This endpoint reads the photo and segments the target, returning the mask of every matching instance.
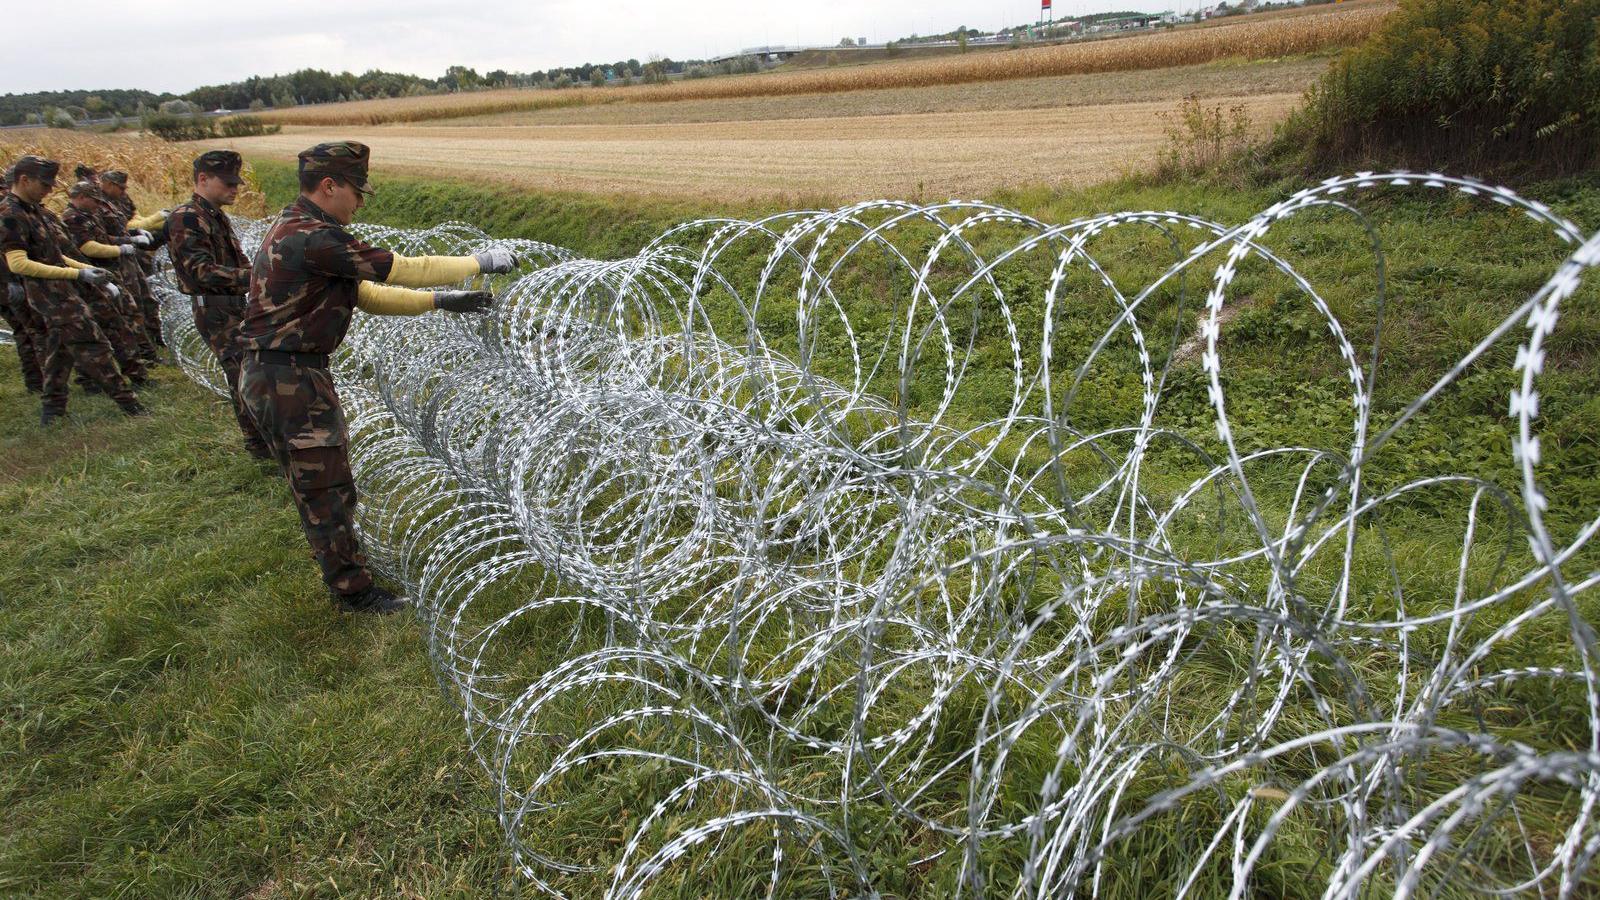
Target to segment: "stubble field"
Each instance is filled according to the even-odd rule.
[[[1327,60],[1298,58],[1261,64],[1218,64],[1157,72],[1045,79],[921,89],[893,89],[845,94],[589,107],[402,126],[287,126],[281,134],[226,142],[253,158],[291,160],[303,148],[323,140],[352,139],[372,145],[378,181],[386,174],[463,178],[534,190],[717,201],[846,200],[880,196],[935,198],[982,195],[1017,185],[1083,186],[1148,168],[1166,143],[1169,120],[1185,93],[1199,93],[1207,106],[1242,107],[1259,136],[1289,113]]]

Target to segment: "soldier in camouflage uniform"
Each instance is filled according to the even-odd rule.
[[[489,251],[470,257],[401,257],[358,240],[345,229],[367,195],[368,147],[351,141],[317,145],[299,154],[300,198],[282,212],[265,237],[252,265],[248,305],[241,331],[245,351],[240,392],[287,478],[309,543],[332,593],[345,610],[385,614],[405,609],[408,601],[373,583],[354,530],[356,491],[348,459],[346,426],[328,359],[342,341],[357,307],[370,314],[405,315],[440,309],[455,312],[487,311],[493,299],[486,291],[413,291],[378,283],[418,287],[460,282],[477,275],[508,272],[516,262],[506,250]]]
[[[138,216],[136,207],[126,190],[127,176],[125,172],[113,170],[99,175],[98,182],[109,213],[108,229],[114,235],[122,233],[133,235],[142,234],[146,240],[140,252],[124,264],[127,270],[138,270],[136,294],[149,342],[155,346],[166,346],[162,336],[159,305],[147,282],[154,272],[153,253],[168,242],[165,232],[166,210],[144,217]],[[150,356],[154,358],[153,347]]]
[[[104,287],[81,289],[97,324],[110,342],[121,370],[135,387],[142,387],[148,378],[141,357],[141,316],[126,275],[114,276],[113,283]],[[138,251],[133,239],[125,236],[118,238],[109,235],[99,214],[101,204],[96,187],[87,180],[73,185],[69,192],[69,204],[62,218],[69,241],[64,251],[67,256],[92,265],[101,265],[114,272],[113,266]]]
[[[179,289],[191,298],[195,325],[225,372],[236,416],[248,453],[263,460],[275,458],[239,395],[240,360],[244,349],[239,335],[252,273],[223,207],[232,204],[238,193],[242,160],[235,151],[215,150],[200,155],[193,162],[195,189],[190,201],[173,209],[167,220],[168,247]]]
[[[42,323],[28,305],[24,286],[21,279],[12,277],[4,261],[0,258],[0,315],[12,331],[13,342],[18,354],[22,378],[27,391],[31,393],[43,393],[43,382],[40,356],[44,338]],[[0,195],[10,190],[10,173],[0,173]]]
[[[32,155],[20,158],[12,170],[15,183],[0,203],[0,256],[4,256],[12,276],[22,278],[30,307],[46,324],[41,424],[48,425],[66,413],[68,378],[73,365],[92,378],[129,415],[142,415],[146,412],[116,367],[112,350],[77,289],[80,283],[95,287],[110,283],[110,273],[68,259],[63,255],[58,236],[64,231],[58,218],[40,204],[53,188],[60,164]]]

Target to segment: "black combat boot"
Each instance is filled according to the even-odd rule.
[[[41,427],[49,427],[64,417],[64,411],[46,407],[41,410]]]
[[[410,600],[377,585],[372,585],[363,591],[348,595],[336,594],[335,598],[341,610],[346,612],[377,615],[390,615],[410,608]]]
[[[125,414],[130,417],[145,417],[150,415],[149,410],[136,400],[132,400],[125,404],[118,404]]]

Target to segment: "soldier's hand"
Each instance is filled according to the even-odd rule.
[[[26,296],[26,291],[22,284],[14,282],[7,283],[7,296],[10,301],[16,303],[25,302]]]
[[[114,284],[107,284],[104,289],[108,292],[112,299],[120,299],[122,293],[119,287]]]
[[[87,285],[97,287],[109,284],[111,280],[111,274],[103,269],[97,268],[79,269],[78,281]]]
[[[514,254],[508,249],[496,247],[473,254],[474,258],[478,263],[482,274],[502,274],[510,272],[517,267],[518,261]]]
[[[485,313],[492,308],[495,299],[490,291],[473,290],[475,291],[441,291],[433,293],[436,309],[456,313]]]
[[[119,255],[124,258],[133,256],[138,252],[139,248],[136,244],[124,244],[119,246]]]
[[[152,236],[147,232],[142,230],[138,230],[132,234],[132,242],[131,246],[142,249],[148,247],[152,242]]]

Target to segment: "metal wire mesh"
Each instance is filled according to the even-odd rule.
[[[1107,892],[1132,855],[1171,893],[1386,895],[1481,893],[1573,896],[1594,890],[1600,727],[1595,638],[1587,616],[1596,510],[1574,528],[1551,525],[1539,444],[1540,377],[1559,315],[1600,260],[1600,239],[1512,192],[1466,180],[1398,173],[1329,179],[1234,228],[1175,212],[1116,213],[1054,226],[987,203],[874,203],[748,221],[708,220],[672,229],[631,259],[597,262],[542,243],[496,240],[460,223],[423,231],[358,226],[362,237],[400,252],[462,252],[507,244],[525,260],[489,317],[359,318],[334,365],[351,426],[363,539],[379,566],[413,594],[440,683],[458,703],[516,866],[542,892],[627,897],[694,882],[725,856],[761,866],[756,888],[772,895],[873,894],[883,881],[876,845],[891,838],[926,848],[912,867],[942,867],[961,895],[1058,896]],[[1445,189],[1519,210],[1572,252],[1547,280],[1411,402],[1377,416],[1379,326],[1361,347],[1333,301],[1271,248],[1278,233],[1305,216],[1356,214],[1352,194]],[[1339,446],[1255,444],[1232,405],[1224,326],[1241,271],[1274,277],[1318,323],[1349,403]],[[1507,341],[1513,343],[1516,486],[1444,471],[1373,487],[1370,461]],[[1210,413],[1199,432],[1166,421],[1182,359],[1186,282],[1209,276],[1191,352]],[[1424,560],[1397,560],[1383,541],[1389,510],[1420,495],[1435,497],[1437,550]],[[169,279],[160,278],[165,325],[186,372],[215,391],[222,382]],[[1529,682],[1557,691],[1576,730],[1560,735],[1495,724]],[[1284,885],[1271,870],[1278,843],[1298,842],[1314,880]],[[1530,666],[1504,649],[1532,634],[1563,664]],[[1377,317],[1384,311],[1383,249],[1370,225]],[[1120,385],[1138,414],[1106,420],[1103,398]],[[1407,588],[1413,571],[1444,573],[1442,592]],[[1373,558],[1394,578],[1375,589],[1357,574]],[[247,245],[260,242],[266,223],[238,222]]]

